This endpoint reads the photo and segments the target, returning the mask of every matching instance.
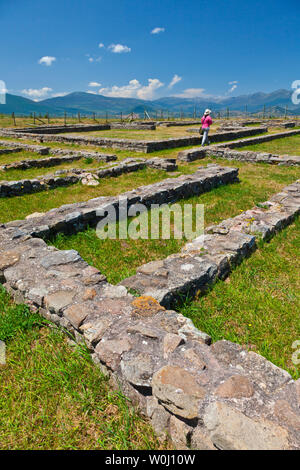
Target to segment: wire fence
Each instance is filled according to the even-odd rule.
[[[179,121],[200,120],[203,114],[203,110],[199,110],[195,107],[193,112],[187,112],[182,109],[176,112],[167,111],[163,110],[151,111],[146,110],[142,113],[129,113],[122,112],[111,114],[106,111],[99,113],[83,113],[79,112],[75,114],[66,112],[61,115],[34,113],[27,115],[13,112],[11,115],[0,115],[0,128],[2,120],[16,127],[17,125],[30,126],[38,126],[54,124],[67,125],[78,123],[101,124],[112,122],[157,121],[155,122],[168,121]],[[248,111],[247,106],[242,110],[233,110],[228,107],[223,109],[216,110],[212,110],[212,117],[216,119],[266,119],[286,119],[299,120],[300,116],[296,116],[290,113],[287,105],[284,109],[276,107],[269,107],[265,105],[258,111]]]

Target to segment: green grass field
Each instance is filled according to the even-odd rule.
[[[300,291],[299,270],[300,248],[300,222],[299,217],[296,222],[285,229],[268,243],[264,243],[253,255],[234,270],[225,282],[219,281],[207,295],[192,302],[187,302],[179,309],[182,313],[192,319],[195,325],[201,330],[211,335],[214,342],[222,339],[226,339],[244,345],[260,354],[278,366],[287,370],[297,380],[300,376],[300,367],[292,364],[292,343],[300,337]]]
[[[13,181],[17,181],[23,179],[32,179],[38,177],[49,175],[53,175],[57,171],[65,170],[69,170],[74,168],[83,169],[100,169],[107,165],[106,163],[98,162],[95,160],[90,161],[90,159],[83,158],[83,159],[78,160],[67,163],[62,164],[44,168],[32,168],[25,170],[11,169],[4,171],[0,171],[0,180]]]
[[[90,229],[71,236],[60,235],[51,242],[60,249],[76,249],[86,261],[101,270],[108,278],[109,282],[116,283],[135,273],[137,267],[152,260],[165,258],[172,253],[179,252],[185,241],[172,238],[168,240],[146,240],[142,239],[136,240],[113,240],[109,239],[101,240],[97,237],[95,229]],[[242,211],[251,208],[256,204],[267,200],[270,195],[278,192],[281,188],[294,181],[299,171],[293,167],[286,168],[276,166],[239,163],[240,183],[221,186],[197,197],[179,201],[178,204],[190,203],[194,205],[197,203],[204,204],[205,216],[205,225],[217,223],[226,218],[236,216]],[[207,163],[209,159],[200,161]],[[222,161],[223,165],[229,163]],[[191,170],[190,165],[187,166]]]
[[[5,341],[7,346],[6,365],[0,367],[0,450],[10,450],[91,449],[95,450],[120,449],[157,449],[161,448],[148,422],[139,415],[130,402],[119,390],[113,391],[110,387],[108,381],[93,363],[87,350],[82,346],[76,346],[64,332],[35,314],[30,313],[26,306],[13,304],[11,300],[0,286],[0,340]]]
[[[14,304],[7,294],[0,287],[0,339],[7,343],[7,365],[0,367],[0,449],[161,449],[169,446],[159,443],[147,421],[141,417],[131,404],[120,392],[112,390],[108,381],[92,362],[86,349],[75,345],[68,335],[36,314],[31,314],[26,306]],[[211,335],[214,341],[225,338],[247,346],[288,371],[296,378],[300,378],[300,371],[291,363],[292,343],[300,336],[299,309],[299,235],[300,221],[298,220],[267,243],[261,243],[258,250],[233,271],[225,282],[219,281],[209,293],[195,300],[183,299],[177,310],[192,319],[197,327]],[[201,165],[212,163],[239,168],[240,183],[222,186],[200,196],[178,202],[201,203],[205,204],[205,224],[209,225],[233,216],[263,201],[300,177],[299,168],[247,163],[211,158],[180,165],[177,174],[191,174]],[[99,240],[92,228],[69,237],[60,235],[49,242],[61,249],[76,249],[86,261],[100,269],[113,284],[134,273],[137,267],[151,260],[163,258],[180,250],[185,240]],[[78,184],[69,187],[13,198],[0,198],[0,223],[21,219],[34,212],[45,212],[60,205],[84,201],[95,197],[114,195],[173,176],[162,171],[147,169],[135,173],[102,179],[98,187],[89,187]],[[179,149],[172,149],[148,155],[112,149],[56,143],[48,143],[53,148],[89,149],[116,154],[120,160],[130,156],[151,158],[155,156],[176,158]],[[29,178],[67,168],[69,165],[34,170],[1,172],[0,179],[12,179]],[[9,163],[11,158],[42,158],[36,154],[23,152],[1,157],[2,162]],[[87,168],[99,163],[87,163],[83,160],[71,162],[70,167]],[[274,145],[294,138],[266,143]],[[289,145],[296,149],[297,138]]]
[[[295,135],[295,136],[278,139],[272,141],[259,144],[251,145],[239,148],[239,150],[250,150],[254,151],[267,152],[282,155],[286,154],[291,155],[300,155],[300,135]]]

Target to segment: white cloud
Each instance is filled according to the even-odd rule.
[[[117,86],[113,86],[109,88],[103,88],[99,89],[98,93],[101,94],[105,96],[114,97],[123,97],[132,98],[137,96],[137,92],[140,87],[141,89],[141,86],[138,80],[135,79],[130,81],[128,85],[123,86],[119,87]]]
[[[91,81],[88,86],[91,87],[99,87],[102,85],[100,83]]]
[[[96,62],[100,62],[102,59],[102,57],[98,57],[94,58],[95,57],[89,57],[88,60],[90,63]]]
[[[175,74],[170,83],[168,86],[168,88],[172,88],[175,85],[182,80],[182,77],[180,77],[176,74]]]
[[[143,86],[142,88],[138,90],[137,94],[138,98],[146,100],[150,100],[153,99],[155,94],[156,90],[164,85],[160,80],[156,79],[148,79],[148,84],[147,86]]]
[[[206,89],[198,88],[191,88],[183,91],[182,93],[175,95],[174,96],[182,98],[190,98],[203,97],[203,93],[205,90]]]
[[[137,98],[141,99],[150,100],[155,97],[155,93],[157,89],[163,86],[163,84],[160,80],[156,79],[148,79],[148,85],[144,86],[137,80],[133,78],[127,85],[119,87],[117,86],[113,86],[109,88],[100,88],[98,93],[105,96],[114,97]]]
[[[100,48],[104,48],[105,47],[103,43],[99,43],[98,47]]]
[[[52,90],[52,89],[48,87],[44,87],[40,89],[23,89],[22,92],[24,94],[31,98],[36,100],[39,99],[46,97]]]
[[[87,90],[87,93],[97,95],[97,92],[91,90]]]
[[[51,97],[61,97],[65,96],[70,92],[59,92],[57,93],[53,93],[52,92]]]
[[[231,87],[228,91],[227,93],[232,93],[237,87],[238,81],[232,81],[227,83],[230,85],[231,85]]]
[[[54,61],[56,61],[56,57],[48,56],[43,56],[38,62],[39,64],[43,64],[47,66],[51,66]]]
[[[158,27],[154,28],[151,32],[151,34],[159,34],[163,32],[165,32],[165,28],[163,27]]]
[[[127,53],[131,52],[131,48],[130,48],[127,46],[119,44],[112,44],[107,48],[109,49],[114,53]]]

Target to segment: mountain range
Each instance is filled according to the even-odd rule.
[[[20,96],[9,94],[6,95],[6,105],[0,105],[0,113],[4,114],[29,115],[35,113],[38,115],[43,115],[47,114],[61,116],[66,112],[69,115],[74,115],[79,112],[83,115],[91,115],[95,113],[99,116],[105,116],[105,114],[116,116],[125,115],[132,113],[141,114],[146,110],[151,117],[159,116],[162,110],[166,118],[166,112],[177,114],[182,113],[186,116],[191,116],[196,109],[197,115],[202,112],[205,108],[210,108],[216,112],[224,112],[227,108],[233,113],[243,112],[247,109],[248,113],[254,113],[263,111],[264,105],[267,113],[272,107],[272,114],[282,114],[286,112],[286,106],[288,115],[300,115],[300,107],[293,104],[291,99],[292,91],[281,89],[270,93],[257,92],[257,93],[232,97],[220,98],[208,97],[204,98],[200,97],[194,98],[166,97],[151,101],[147,101],[133,98],[119,98],[109,97],[83,92],[73,92],[64,96],[50,98],[37,102]]]

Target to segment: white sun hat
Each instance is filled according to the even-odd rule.
[[[207,115],[211,114],[211,110],[210,109],[206,109],[204,113],[206,115]]]

